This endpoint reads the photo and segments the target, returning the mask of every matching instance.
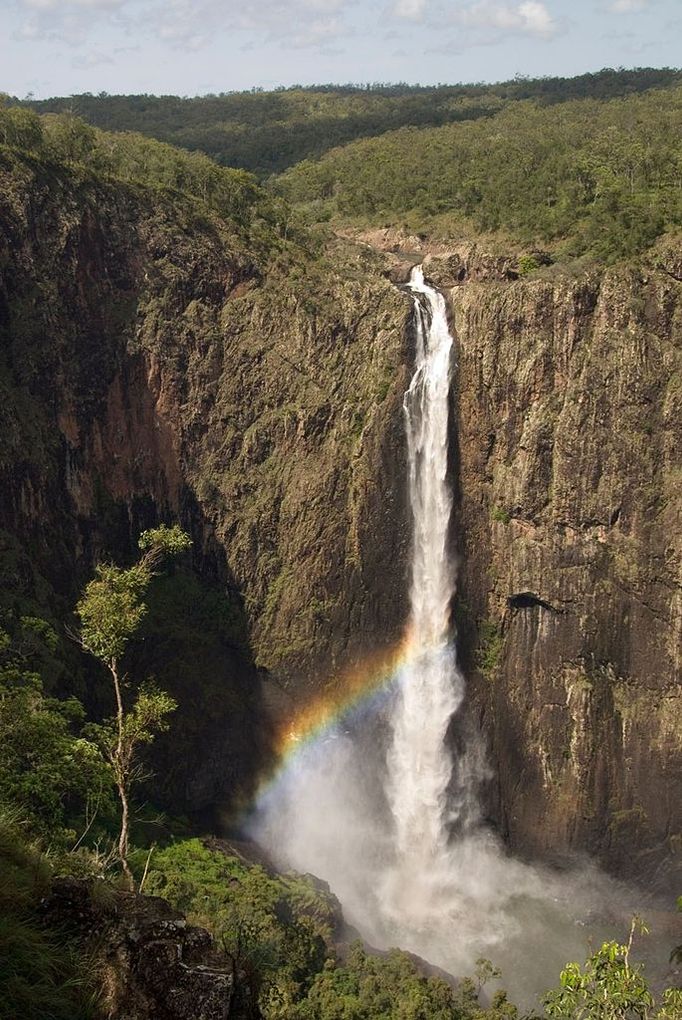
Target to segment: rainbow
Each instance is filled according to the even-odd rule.
[[[372,653],[348,668],[327,687],[320,691],[306,704],[298,708],[294,716],[279,728],[275,737],[276,764],[261,781],[251,804],[257,804],[310,745],[322,740],[343,718],[373,702],[376,697],[389,688],[396,675],[413,654],[413,643],[409,631],[396,643],[381,651]]]

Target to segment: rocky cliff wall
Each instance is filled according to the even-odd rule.
[[[467,672],[489,742],[495,777],[491,808],[513,848],[545,856],[587,849],[618,873],[666,884],[679,864],[682,847],[682,687],[682,282],[670,251],[646,269],[624,268],[575,275],[542,273],[517,281],[507,262],[483,259],[471,251],[431,260],[431,272],[449,294],[458,343],[456,387],[459,504],[455,529],[460,558],[460,586],[457,612]]]
[[[121,561],[132,554],[138,531],[159,519],[179,519],[194,537],[193,573],[160,588],[133,665],[157,675],[180,702],[171,735],[159,743],[158,773],[166,796],[176,811],[196,810],[228,798],[266,751],[268,721],[287,698],[333,680],[338,668],[395,637],[403,626],[407,529],[404,500],[401,407],[405,378],[405,323],[409,305],[372,266],[372,257],[340,244],[325,255],[299,251],[260,261],[216,219],[201,217],[177,196],[47,174],[29,163],[19,178],[15,169],[0,180],[0,390],[0,526],[4,533],[6,586],[51,604],[57,616],[69,611],[95,560],[112,555]]]
[[[216,220],[198,218],[173,197],[49,176],[31,168],[0,181],[0,427],[0,538],[5,586],[67,613],[98,557],[129,557],[140,528],[176,517],[194,536],[193,568],[159,586],[134,665],[159,677],[181,703],[171,736],[159,744],[160,795],[177,810],[199,810],[230,798],[267,754],[268,721],[367,652],[394,641],[404,625],[408,531],[401,402],[409,371],[409,302],[386,280],[372,252],[340,242],[326,252],[263,264]],[[494,776],[489,808],[514,848],[545,855],[588,849],[619,873],[655,876],[680,848],[680,737],[682,345],[679,264],[667,257],[658,268],[515,279],[514,262],[465,251],[430,259],[426,273],[449,294],[458,341],[452,469],[458,495],[453,534],[461,560],[457,611],[463,660],[488,741]]]

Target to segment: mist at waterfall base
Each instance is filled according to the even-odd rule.
[[[328,882],[342,904],[345,919],[375,948],[401,947],[457,977],[473,973],[478,957],[490,958],[502,971],[502,984],[520,1005],[536,1005],[538,995],[555,983],[563,963],[586,956],[588,937],[601,938],[592,918],[605,919],[628,900],[624,892],[589,864],[563,875],[513,859],[481,817],[479,790],[488,773],[480,738],[465,718],[465,682],[458,668],[449,615],[456,577],[447,542],[453,501],[448,476],[448,414],[453,345],[443,296],[426,284],[418,266],[410,277],[416,337],[415,370],[404,401],[413,532],[412,538],[410,638],[402,661],[389,683],[348,710],[310,741],[302,741],[260,800],[250,826],[252,834],[280,866],[312,874]]]

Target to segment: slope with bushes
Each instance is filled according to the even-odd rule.
[[[668,86],[680,79],[679,70],[644,68],[632,70],[608,69],[572,78],[519,78],[502,83],[423,86],[402,84],[332,85],[284,88],[268,92],[261,90],[188,98],[173,96],[87,94],[37,101],[25,100],[25,105],[43,114],[72,111],[89,123],[109,131],[134,131],[189,149],[206,152],[223,165],[247,169],[262,175],[277,173],[304,159],[317,158],[333,146],[407,126],[431,126],[490,117],[505,105],[529,98],[551,105],[577,98],[605,99]]]
[[[332,219],[334,223],[390,224],[443,236],[499,234],[513,245],[548,247],[555,257],[570,258],[586,254],[604,264],[640,254],[664,232],[682,226],[682,88],[671,88],[609,101],[581,100],[547,106],[530,101],[513,103],[489,119],[428,129],[411,127],[336,149],[319,160],[302,162],[276,180],[272,188],[290,202],[305,208],[310,219]]]

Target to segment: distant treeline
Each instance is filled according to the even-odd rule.
[[[204,152],[223,165],[250,170],[262,177],[277,173],[305,159],[317,159],[333,147],[407,126],[430,127],[489,118],[511,103],[530,98],[542,104],[556,104],[578,98],[608,99],[682,83],[680,70],[643,68],[631,70],[608,69],[572,78],[520,78],[493,85],[483,83],[455,85],[361,84],[296,86],[269,91],[254,90],[191,98],[172,96],[86,94],[45,100],[10,100],[41,113],[71,111],[91,124],[108,131],[134,131],[180,147]]]

